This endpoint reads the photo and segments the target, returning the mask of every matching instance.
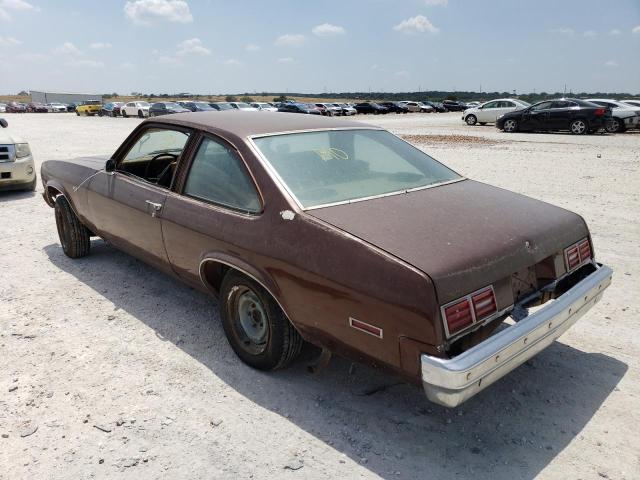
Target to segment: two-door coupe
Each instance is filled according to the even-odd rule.
[[[455,407],[549,345],[598,300],[611,281],[612,270],[595,262],[589,230],[581,217],[564,209],[462,177],[413,146],[381,128],[347,120],[307,115],[232,111],[177,114],[143,121],[108,160],[93,157],[45,161],[41,169],[46,203],[53,207],[63,251],[74,258],[89,254],[91,236],[97,236],[193,286],[217,295],[224,330],[236,354],[251,367],[268,370],[284,367],[297,357],[304,339],[324,349],[321,359],[334,352],[392,370],[423,385],[429,400]]]

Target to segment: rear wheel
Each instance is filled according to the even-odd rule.
[[[475,115],[471,114],[465,118],[465,122],[469,125],[472,126],[476,125],[477,121],[477,119]]]
[[[232,348],[244,362],[254,368],[262,370],[273,370],[286,367],[298,356],[302,347],[303,340],[273,298],[261,285],[237,271],[231,270],[225,276],[221,285],[219,306],[224,330]]]
[[[480,125],[483,126],[487,124],[487,122],[479,122]]]
[[[589,130],[586,120],[580,119],[576,119],[571,122],[570,127],[571,134],[582,135],[588,132],[588,128]]]
[[[517,131],[518,127],[518,122],[514,119],[508,119],[504,121],[503,126],[503,130],[508,133],[512,133]]]
[[[143,118],[144,116],[143,112],[142,110],[138,110],[138,116],[139,118]]]
[[[126,110],[123,109],[121,112],[123,117],[126,118],[128,117]]]
[[[71,208],[67,200],[64,196],[60,195],[55,199],[55,214],[56,224],[60,240],[64,253],[71,258],[78,258],[88,255],[90,248],[90,232],[80,221]]]
[[[606,124],[606,131],[610,133],[621,133],[625,131],[626,129],[624,125],[624,123],[621,119],[614,117],[612,117]]]

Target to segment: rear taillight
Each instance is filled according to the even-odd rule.
[[[473,323],[473,316],[471,304],[468,298],[463,299],[463,300],[444,308],[444,315],[447,325],[449,334],[455,333],[467,327]]]
[[[599,108],[594,111],[595,116],[603,116],[605,114],[606,110],[605,108]]]
[[[446,327],[448,336],[455,334],[478,322],[485,320],[497,313],[497,305],[494,291],[492,286],[488,286],[464,297],[464,298],[456,300],[442,307],[442,314]]]
[[[586,238],[582,240],[564,250],[565,260],[567,271],[570,272],[586,262],[590,261],[592,257],[591,247],[588,239]]]
[[[487,288],[473,295],[472,298],[476,320],[481,320],[493,314],[497,311],[497,307],[494,293],[492,287],[487,287]]]

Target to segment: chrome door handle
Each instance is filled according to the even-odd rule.
[[[151,216],[154,217],[156,217],[157,213],[162,209],[162,204],[153,202],[149,200],[146,200],[145,203],[152,207],[152,212]]]

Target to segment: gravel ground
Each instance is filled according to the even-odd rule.
[[[462,174],[572,209],[585,217],[592,230],[598,259],[615,268],[614,282],[600,303],[554,345],[458,409],[445,409],[428,403],[419,388],[401,383],[398,379],[336,357],[319,375],[306,372],[310,351],[289,370],[267,374],[249,369],[236,358],[224,337],[214,301],[95,239],[90,257],[74,261],[64,256],[58,243],[53,214],[38,193],[0,193],[0,273],[0,479],[170,478],[351,479],[363,478],[624,479],[640,479],[640,386],[638,370],[640,363],[640,253],[640,133],[578,137],[560,134],[503,134],[490,126],[467,127],[457,114],[415,114],[365,118],[408,138]],[[138,123],[138,119],[82,118],[69,114],[7,115],[10,126],[29,140],[37,161],[112,152]]]

